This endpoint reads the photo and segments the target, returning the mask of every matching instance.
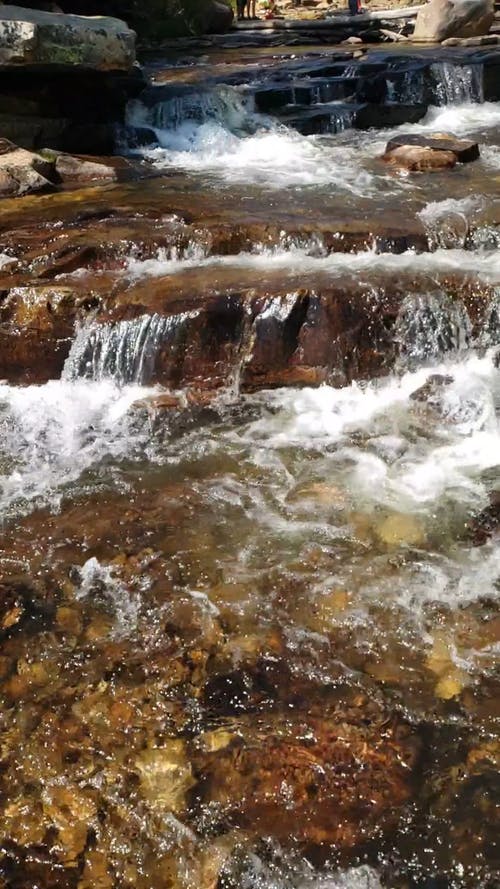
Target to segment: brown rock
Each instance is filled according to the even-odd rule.
[[[181,740],[171,739],[163,747],[144,750],[136,759],[136,767],[140,777],[142,791],[146,799],[154,810],[163,811],[169,811],[179,814],[185,810],[187,803],[187,793],[196,783],[193,776],[191,765],[187,758],[185,743]]]
[[[106,857],[103,853],[96,850],[92,850],[86,854],[85,861],[85,865],[82,878],[78,884],[78,889],[112,889],[114,881],[108,870]]]
[[[0,580],[0,639],[6,636],[10,636],[22,628],[28,620],[35,620],[40,623],[52,617],[54,612],[54,605],[51,596],[46,596],[44,589],[33,582],[29,577],[21,576]]]
[[[63,183],[72,182],[82,184],[98,180],[103,181],[116,181],[118,177],[115,169],[110,165],[66,154],[60,154],[56,157],[55,164],[56,172]]]
[[[473,37],[487,34],[494,20],[494,0],[431,0],[428,4],[418,12],[413,39],[417,41],[428,42],[439,42],[452,37]]]
[[[426,172],[437,171],[445,169],[451,169],[456,166],[457,161],[456,156],[453,152],[408,145],[398,147],[386,153],[382,158],[384,162],[393,166],[405,169],[411,172]]]
[[[386,154],[399,147],[418,146],[436,151],[452,152],[456,157],[457,161],[461,163],[467,163],[478,159],[480,155],[479,147],[478,143],[472,140],[461,140],[449,134],[436,133],[428,136],[419,134],[405,134],[393,138],[387,143],[386,150]]]
[[[78,611],[74,608],[64,606],[57,608],[56,617],[56,626],[65,633],[77,636],[81,633],[82,627],[81,617]]]
[[[289,720],[283,722],[277,717],[268,728],[247,723],[238,725],[243,739],[239,743],[206,756],[201,767],[206,803],[217,804],[231,822],[282,840],[294,839],[315,844],[328,843],[347,848],[365,840],[386,824],[397,822],[398,808],[410,797],[412,773],[417,747],[406,729],[381,729],[373,724],[368,731],[364,726],[324,717],[294,724]]]
[[[43,813],[49,825],[57,829],[58,837],[53,847],[61,860],[69,862],[75,860],[83,851],[86,845],[88,831],[92,825],[97,812],[95,803],[91,796],[81,791],[76,787],[59,786],[55,785],[45,789],[43,793]]]

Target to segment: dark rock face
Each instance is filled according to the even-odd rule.
[[[61,6],[64,11],[84,15],[114,15],[127,21],[141,36],[157,40],[163,37],[174,37],[196,33],[221,33],[229,28],[233,20],[233,13],[229,3],[224,0],[144,0],[111,0],[105,3],[100,0],[63,0]]]
[[[75,218],[68,192],[71,219],[56,229],[40,221],[40,209],[34,200],[23,210],[15,208],[5,217],[12,229],[3,233],[2,244],[6,257],[0,280],[3,297],[0,307],[0,376],[13,382],[40,382],[60,377],[74,338],[75,322],[100,324],[103,338],[119,323],[154,318],[161,332],[147,376],[169,387],[188,387],[213,393],[236,378],[246,392],[270,386],[330,383],[339,385],[384,374],[392,368],[400,351],[395,326],[403,301],[410,293],[446,292],[478,331],[493,291],[466,275],[443,275],[438,282],[424,273],[416,275],[408,270],[388,275],[382,262],[379,273],[375,268],[369,286],[342,262],[333,284],[331,271],[315,268],[285,272],[270,267],[257,281],[255,267],[231,262],[231,256],[263,243],[270,247],[281,245],[285,235],[298,244],[312,238],[308,222],[288,231],[268,220],[249,219],[246,225],[230,207],[216,218],[213,196],[210,201],[211,220],[201,193],[196,208],[188,209],[189,195],[169,196],[170,217],[133,216],[132,196],[138,186],[123,189],[124,213],[118,210],[118,188],[113,192],[115,211],[110,215],[106,190],[85,204],[87,216]],[[384,251],[425,250],[428,242],[421,226],[411,222],[405,235],[403,221],[398,237],[376,229],[377,220],[365,221],[365,229],[347,226],[343,232],[334,221],[319,223],[313,228],[325,254],[365,251],[380,242]],[[128,264],[132,255],[141,260],[156,260],[158,255],[182,257],[195,246],[207,257],[224,257],[223,261],[192,267],[189,263],[173,274],[135,272]],[[162,199],[156,180],[141,182],[140,192]]]
[[[174,388],[187,387],[212,392],[228,385],[236,373],[242,390],[253,391],[266,387],[293,385],[317,385],[324,381],[339,385],[388,373],[399,355],[394,326],[409,283],[404,276],[393,284],[386,283],[376,302],[367,287],[348,277],[336,286],[317,280],[308,288],[286,290],[277,281],[256,292],[254,285],[208,289],[205,276],[203,295],[194,290],[196,275],[144,280],[121,293],[119,298],[101,290],[100,295],[62,283],[13,288],[4,300],[0,314],[3,344],[0,365],[1,376],[17,382],[40,382],[59,377],[70,350],[76,321],[101,323],[102,338],[109,336],[117,322],[153,318],[169,322],[160,338],[148,379]],[[469,298],[467,284],[455,282],[458,303]],[[472,306],[472,313],[484,307],[484,292]],[[71,268],[71,254],[66,255],[67,268]]]
[[[2,135],[24,148],[32,149],[47,148],[87,154],[113,154],[116,124],[123,123],[127,101],[143,88],[144,82],[138,69],[130,73],[103,72],[53,66],[37,67],[28,66],[17,69],[7,69],[2,72],[0,88],[0,121]]]
[[[135,62],[135,34],[122,20],[103,16],[98,19],[56,14],[40,10],[31,10],[13,5],[2,5],[0,12],[0,66],[57,65],[104,71],[114,70],[129,71]]]
[[[71,16],[7,5],[0,9],[0,128],[3,136],[28,149],[49,148],[86,153],[104,154],[113,152],[116,124],[123,122],[125,107],[129,98],[137,93],[143,84],[139,69],[135,69],[135,33],[121,20],[104,16],[98,20]]]

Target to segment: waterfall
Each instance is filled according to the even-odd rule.
[[[433,83],[434,101],[439,105],[454,105],[473,102],[480,103],[484,101],[483,82],[483,65],[456,65],[445,62],[433,63],[430,68],[431,78]]]
[[[175,131],[187,123],[200,125],[211,123],[221,124],[231,133],[238,134],[255,132],[258,127],[263,125],[265,118],[256,114],[254,97],[250,94],[226,85],[211,89],[185,92],[173,96],[160,87],[151,87],[143,97],[131,101],[127,108],[127,124],[135,128],[150,127],[158,131]]]
[[[331,114],[328,128],[328,132],[334,134],[340,133],[352,127],[353,120],[355,114],[355,110],[345,105],[339,105],[338,111],[337,109]]]
[[[432,63],[427,69],[423,67],[408,69],[401,77],[401,72],[395,72],[391,77],[389,73],[386,80],[387,86],[387,98],[389,102],[396,102],[402,104],[419,104],[454,105],[470,102],[480,103],[484,101],[483,94],[483,66],[479,64],[471,65],[458,65],[447,62]]]
[[[477,339],[477,345],[481,348],[488,348],[500,345],[500,288],[495,288],[495,292],[486,309],[484,318]]]
[[[432,293],[407,296],[401,306],[395,326],[395,339],[399,346],[400,355],[406,365],[416,365],[438,359],[447,352],[457,352],[469,347],[471,338],[471,323],[465,307],[459,300],[454,300],[445,293]]]
[[[425,102],[425,80],[423,67],[416,69],[411,69],[405,72],[401,80],[391,80],[390,76],[387,79],[387,100],[390,102],[409,105],[417,105]]]
[[[115,323],[82,325],[78,330],[63,370],[62,380],[71,381],[82,378],[97,381],[112,379],[120,385],[131,383],[146,384],[153,376],[156,358],[159,350],[164,344],[172,341],[177,331],[182,327],[186,320],[197,315],[195,310],[168,317],[163,317],[157,314],[143,315],[133,320],[126,320]]]
[[[358,64],[354,63],[352,64],[348,64],[345,68],[342,76],[348,78],[352,78],[360,76],[360,69]]]

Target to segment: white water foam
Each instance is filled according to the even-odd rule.
[[[279,866],[268,865],[257,854],[247,856],[247,866],[241,875],[240,882],[241,889],[383,889],[379,877],[375,870],[365,865],[339,870],[332,873],[318,871],[305,861],[289,863],[285,861]]]
[[[334,185],[341,190],[352,191],[361,195],[371,186],[374,177],[355,162],[354,153],[327,140],[304,136],[297,132],[276,124],[272,130],[263,130],[253,135],[242,138],[227,131],[223,125],[213,123],[197,125],[186,123],[177,132],[165,131],[157,133],[162,148],[147,149],[143,155],[161,169],[178,167],[192,171],[209,173],[230,182],[260,185],[273,189],[302,186]]]
[[[80,583],[77,587],[75,593],[77,599],[92,598],[95,604],[96,598],[100,598],[115,611],[116,623],[113,635],[120,638],[136,628],[140,606],[140,600],[136,592],[127,587],[122,581],[115,576],[112,566],[101,564],[97,558],[93,557],[85,562],[79,570]]]
[[[258,272],[282,271],[285,276],[313,273],[346,274],[382,273],[393,274],[410,272],[433,275],[441,273],[472,273],[486,283],[500,283],[500,251],[488,249],[473,251],[457,247],[449,249],[441,247],[429,253],[415,253],[412,249],[400,254],[382,253],[369,249],[355,253],[320,253],[316,239],[311,244],[285,249],[279,246],[271,249],[262,248],[250,253],[242,253],[232,256],[208,256],[204,258],[189,258],[174,261],[160,258],[133,262],[132,270],[135,278],[151,276],[156,277],[174,274],[188,268],[217,268],[254,269]]]
[[[177,167],[195,172],[209,173],[233,183],[252,183],[274,188],[335,183],[338,187],[363,193],[372,180],[371,174],[362,170],[344,146],[340,149],[331,144],[327,147],[315,138],[307,137],[264,115],[256,113],[250,101],[235,89],[221,87],[212,94],[200,94],[184,100],[181,106],[167,102],[148,108],[139,101],[130,104],[128,110],[128,125],[136,127],[149,127],[153,129],[161,147],[145,149],[140,153],[160,168]],[[345,111],[339,110],[339,128],[345,129]]]
[[[325,386],[315,389],[292,390],[282,389],[259,397],[273,410],[250,425],[243,436],[244,443],[259,450],[280,450],[292,447],[313,451],[335,447],[335,462],[345,466],[346,485],[355,499],[409,512],[432,512],[436,503],[446,496],[460,502],[482,507],[486,495],[481,480],[482,473],[500,466],[500,425],[495,411],[500,397],[500,374],[494,363],[493,352],[481,358],[471,353],[465,361],[439,364],[385,380],[365,385],[355,383],[340,390]],[[423,410],[410,397],[434,375],[453,377]],[[387,438],[397,442],[397,449],[380,447]],[[353,445],[352,440],[361,437],[364,443],[363,447]]]
[[[357,134],[347,141],[342,133],[349,116],[344,105],[339,105],[339,135],[305,136],[269,117],[256,113],[250,97],[235,88],[223,87],[146,107],[138,99],[128,106],[128,124],[134,127],[148,127],[154,130],[160,147],[144,149],[140,152],[160,169],[175,167],[214,176],[227,182],[260,185],[272,189],[306,186],[329,186],[363,196],[381,186],[386,190],[404,186],[400,176],[398,185],[382,166],[376,172],[367,165],[368,160],[381,155],[387,138],[398,132],[445,132],[474,135],[483,140],[494,136],[500,120],[499,104],[482,102],[479,73],[481,68],[473,66],[455,67],[444,64],[436,66],[435,76],[439,97],[444,104],[430,109],[421,123],[403,126],[373,137],[373,132]],[[490,165],[500,163],[500,150],[488,145],[484,157]]]
[[[21,511],[31,510],[36,504],[49,502],[56,507],[66,487],[80,478],[86,471],[96,467],[106,458],[118,462],[127,457],[133,458],[147,443],[148,429],[134,425],[130,409],[133,403],[152,391],[138,386],[118,387],[112,380],[98,383],[53,381],[41,386],[18,387],[0,384],[0,503],[4,516]]]

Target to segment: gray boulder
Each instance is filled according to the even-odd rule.
[[[107,17],[87,17],[34,10],[16,6],[0,6],[0,67],[30,65],[58,65],[88,68],[101,71],[130,71],[135,61],[135,32],[128,28],[127,24],[119,19]]]
[[[203,14],[203,30],[207,33],[223,33],[231,27],[234,16],[231,6],[226,2],[219,2],[219,0],[212,0],[207,4],[206,9]]]
[[[418,13],[413,37],[414,41],[431,42],[441,42],[450,38],[458,37],[463,38],[483,36],[488,33],[494,19],[494,0],[432,0]]]
[[[0,197],[15,197],[27,194],[54,190],[54,185],[51,180],[54,173],[54,162],[45,159],[40,155],[18,147],[5,139],[0,139]]]

